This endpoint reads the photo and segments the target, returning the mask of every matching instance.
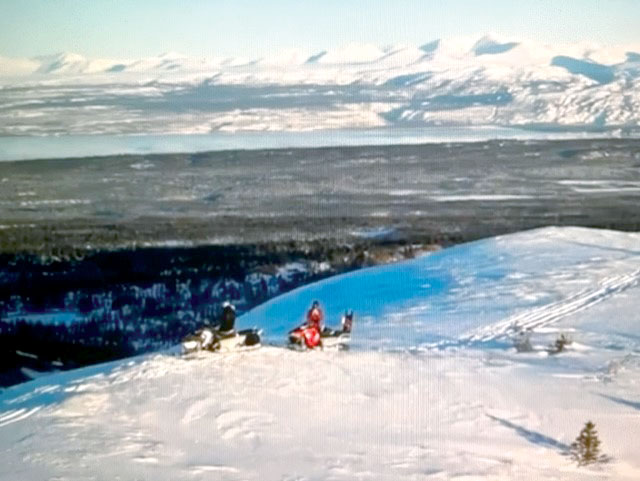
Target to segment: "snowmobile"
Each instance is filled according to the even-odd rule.
[[[305,350],[317,348],[333,348],[344,349],[348,348],[354,317],[353,311],[348,311],[342,316],[340,329],[333,329],[326,327],[321,331],[315,326],[308,323],[305,323],[291,330],[288,334],[289,347],[295,349]]]
[[[252,348],[260,346],[262,331],[254,328],[237,331],[233,330],[228,332],[221,331],[216,327],[205,326],[194,333],[185,337],[182,341],[182,350],[184,354],[205,350],[215,352],[228,352]]]

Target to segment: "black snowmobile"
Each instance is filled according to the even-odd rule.
[[[259,347],[261,343],[261,335],[262,331],[254,328],[242,330],[221,331],[216,327],[206,326],[187,336],[182,341],[182,347],[183,353],[187,354],[204,350],[214,352],[229,352]]]

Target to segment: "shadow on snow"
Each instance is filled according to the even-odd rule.
[[[609,400],[622,405],[633,408],[634,409],[640,411],[640,402],[627,400],[625,399],[614,396],[599,393],[598,395]]]
[[[530,430],[506,420],[487,414],[488,417],[504,426],[513,430],[520,436],[527,440],[529,442],[541,446],[557,450],[563,453],[567,452],[569,450],[569,446],[550,437],[538,432]]]

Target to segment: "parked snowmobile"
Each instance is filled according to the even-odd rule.
[[[215,352],[229,352],[254,347],[259,347],[261,342],[261,335],[262,331],[257,329],[249,329],[238,331],[221,331],[217,328],[207,326],[200,329],[193,334],[186,336],[182,341],[182,351],[186,354],[204,350]]]
[[[331,348],[346,349],[350,340],[350,336],[352,328],[354,316],[353,311],[348,311],[342,316],[340,329],[333,329],[325,327],[320,331],[316,325],[311,323],[306,322],[290,331],[288,334],[289,347],[303,350],[319,348]]]

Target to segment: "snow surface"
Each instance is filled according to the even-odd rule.
[[[0,392],[0,479],[123,479],[183,480],[236,479],[298,480],[317,479],[455,479],[462,480],[541,479],[606,479],[635,480],[640,478],[640,319],[640,235],[581,228],[547,228],[480,241],[429,254],[406,262],[356,271],[292,291],[240,317],[238,327],[258,325],[266,329],[269,345],[257,350],[225,355],[206,354],[186,359],[167,352],[51,375]],[[284,333],[301,319],[305,309],[317,297],[324,304],[329,325],[336,323],[342,310],[352,307],[357,314],[351,350],[301,353],[282,348]],[[596,424],[604,452],[614,459],[603,467],[577,467],[564,453],[588,419]],[[516,353],[509,338],[515,324],[532,330],[533,353]],[[551,356],[546,348],[561,331],[574,340],[565,352]]]

